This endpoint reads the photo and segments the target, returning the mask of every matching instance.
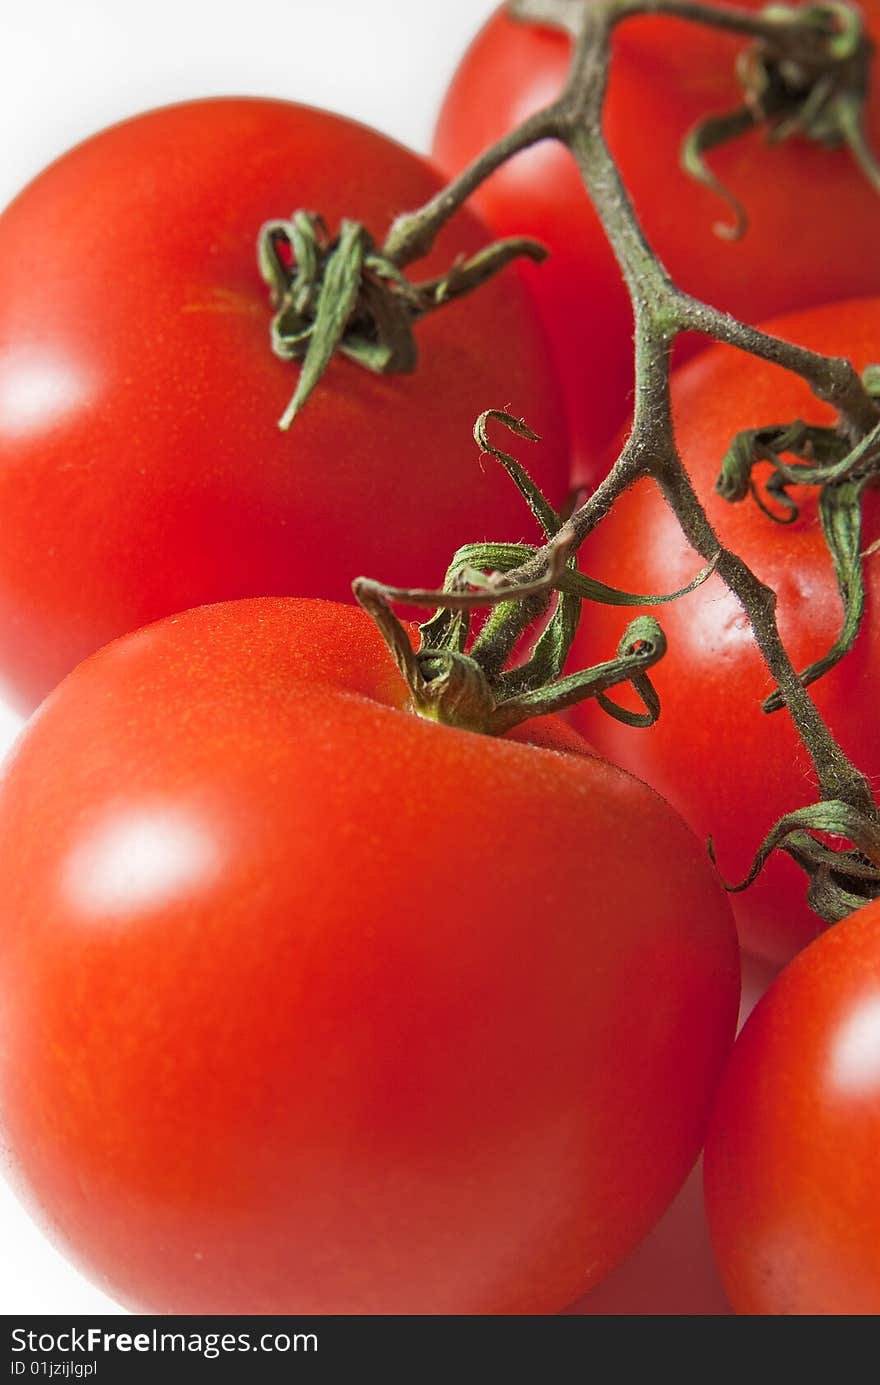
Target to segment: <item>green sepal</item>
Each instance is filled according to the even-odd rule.
[[[413,328],[415,321],[479,287],[519,256],[539,262],[549,253],[542,245],[525,238],[509,238],[493,243],[467,259],[461,257],[442,275],[420,283],[410,282],[392,259],[375,245],[369,233],[359,224],[345,219],[333,241],[320,214],[298,210],[289,221],[270,221],[261,228],[257,244],[257,262],[275,310],[270,329],[272,350],[281,360],[303,360],[296,390],[278,425],[288,428],[320,380],[335,351],[375,374],[412,372],[417,366],[418,352]]]
[[[698,572],[687,584],[673,592],[660,594],[633,593],[609,586],[578,571],[566,571],[557,581],[558,589],[599,604],[620,607],[658,606],[675,602],[698,588],[716,571],[718,556]]]
[[[855,95],[839,98],[836,104],[835,117],[836,132],[849,149],[859,169],[874,191],[880,192],[880,166],[868,142],[864,126],[864,112],[866,95]]]
[[[496,735],[532,717],[559,712],[591,697],[600,697],[608,689],[625,681],[650,686],[650,699],[659,715],[659,701],[646,673],[666,652],[666,639],[661,627],[653,616],[639,616],[629,624],[620,642],[616,658],[577,673],[559,679],[551,685],[501,701],[496,706],[489,729]]]
[[[880,399],[880,364],[870,364],[863,369],[861,376],[861,380],[864,387],[869,394]]]
[[[483,454],[494,457],[504,468],[522,494],[546,538],[553,538],[560,526],[560,517],[525,469],[514,457],[493,445],[488,439],[488,425],[491,420],[499,421],[512,433],[531,442],[540,442],[539,437],[526,423],[503,410],[490,409],[483,412],[476,421],[473,432],[474,439]]]
[[[536,644],[532,659],[519,670],[513,669],[502,675],[501,682],[509,692],[541,685],[560,676],[565,666],[577,632],[583,600],[620,608],[664,605],[675,601],[695,590],[715,572],[717,557],[683,587],[671,593],[649,595],[628,592],[606,585],[576,570],[573,558],[554,586],[560,595],[556,611]],[[610,705],[604,708],[611,715],[634,726],[648,726],[657,716],[651,714],[652,689],[636,689],[647,707],[646,718]]]
[[[634,593],[610,586],[572,568],[568,568],[558,576],[554,585],[556,590],[598,604],[619,607],[655,606],[672,603],[698,588],[716,571],[717,558],[699,571],[687,584],[673,592],[657,594]],[[500,542],[495,543],[474,543],[462,546],[457,552],[448,571],[442,592],[462,590],[462,575],[469,573],[476,575],[487,571],[508,572],[517,569],[539,551],[532,545]],[[419,628],[424,629],[431,625],[434,617]]]
[[[645,708],[642,714],[621,706],[604,693],[597,694],[597,703],[605,713],[617,721],[634,729],[645,729],[651,726],[658,720],[661,711],[659,696],[647,675],[643,674],[633,677],[630,681],[633,689],[640,698]]]
[[[349,331],[340,343],[341,352],[360,365],[377,374],[414,372],[418,361],[418,350],[407,305],[400,297],[387,291],[386,286],[365,273],[362,279],[358,315],[371,327],[369,332]]]
[[[508,572],[518,567],[536,551],[527,545],[508,543],[474,543],[462,546],[456,553],[444,579],[443,593],[461,592],[472,586],[485,584],[484,571]],[[466,609],[452,609],[439,605],[430,618],[419,625],[420,637],[420,652],[430,649],[453,649],[463,653],[470,627],[470,612]]]
[[[724,883],[725,889],[732,893],[742,892],[754,882],[774,849],[784,850],[809,876],[807,897],[810,907],[828,923],[838,922],[870,900],[880,895],[880,823],[840,800],[827,800],[784,815],[774,826],[764,839],[745,878],[737,884]],[[817,832],[851,842],[853,848],[836,850],[810,834]],[[707,845],[711,859],[716,863],[712,838]]]
[[[706,154],[753,129],[757,121],[755,113],[746,105],[724,114],[706,117],[693,126],[684,139],[680,153],[680,163],[683,171],[695,181],[700,183],[727,203],[734,215],[734,223],[716,222],[713,229],[720,237],[733,241],[741,238],[747,229],[748,219],[742,203],[718,178],[705,160]]]
[[[336,247],[326,261],[323,279],[315,307],[315,317],[309,334],[308,345],[295,392],[279,423],[282,429],[288,428],[315,388],[340,343],[357,304],[366,247],[365,232],[360,224],[345,219],[341,225]]]
[[[865,601],[862,542],[862,496],[880,461],[880,421],[853,446],[834,428],[795,422],[742,431],[734,438],[723,459],[715,490],[733,504],[751,494],[760,509],[777,523],[791,523],[799,517],[799,508],[788,492],[789,486],[818,486],[818,509],[823,533],[833,565],[844,612],[840,634],[830,649],[799,675],[805,687],[823,676],[845,656],[857,637],[863,617]],[[785,517],[773,512],[763,499],[752,477],[753,466],[762,461],[770,463],[774,469],[763,490],[788,512]],[[786,705],[778,688],[762,703],[764,712],[773,713]],[[783,454],[792,454],[805,460],[793,463],[783,461]]]
[[[493,242],[468,259],[459,258],[443,275],[431,279],[410,284],[396,266],[391,266],[406,287],[416,316],[421,316],[472,292],[517,259],[526,258],[541,264],[550,254],[545,246],[529,238],[515,237]],[[383,271],[388,262],[382,260]]]
[[[797,518],[797,508],[785,492],[785,486],[819,484],[836,478],[853,460],[848,444],[834,428],[806,424],[799,419],[790,423],[771,425],[741,431],[735,436],[723,458],[714,489],[729,503],[738,503],[751,494],[768,518],[787,523],[793,522],[791,517],[781,521],[763,504],[751,477],[756,463],[767,462],[773,466],[774,472],[765,487],[774,497],[793,511],[792,518]],[[808,457],[808,461],[792,465],[782,461],[785,453]]]
[[[422,694],[424,680],[420,670],[416,653],[412,647],[408,633],[391,608],[387,590],[381,583],[368,578],[358,578],[353,581],[352,590],[356,599],[376,623],[413,700],[418,701]]]
[[[864,30],[864,16],[853,6],[830,0],[828,4],[807,6],[777,4],[766,6],[760,13],[769,31],[739,55],[735,69],[745,97],[743,105],[730,113],[707,116],[688,133],[683,146],[681,160],[684,171],[722,197],[735,212],[735,225],[716,224],[715,231],[729,240],[738,238],[746,228],[746,213],[738,201],[709,168],[703,155],[754,128],[763,127],[769,143],[777,144],[800,135],[828,148],[847,147],[869,185],[880,192],[880,168],[870,148],[864,128],[864,112],[868,95],[869,73],[873,44]],[[805,31],[812,30],[820,42],[804,44]]]
[[[832,669],[851,649],[859,632],[864,614],[865,594],[861,545],[862,525],[862,498],[865,480],[840,482],[823,486],[820,492],[818,506],[824,536],[833,564],[844,615],[840,634],[826,654],[812,663],[799,674],[801,684],[808,686]],[[762,703],[764,712],[773,713],[786,705],[778,689]]]

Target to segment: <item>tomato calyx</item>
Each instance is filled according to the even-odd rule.
[[[420,318],[478,287],[520,256],[540,262],[549,252],[529,238],[511,238],[494,242],[470,258],[456,260],[444,275],[412,283],[390,255],[377,245],[366,227],[355,221],[343,218],[336,236],[332,236],[321,214],[299,210],[288,220],[269,221],[260,230],[257,245],[258,266],[275,311],[270,328],[272,351],[283,360],[303,360],[296,389],[278,424],[282,430],[288,429],[320,380],[336,350],[373,373],[408,373],[416,368],[418,353],[413,327]]]
[[[847,146],[868,182],[880,192],[880,166],[868,145],[862,121],[868,94],[870,65],[874,46],[864,29],[863,16],[849,5],[833,1],[810,6],[770,4],[760,14],[766,25],[764,34],[738,56],[736,72],[744,94],[743,104],[730,112],[708,116],[693,127],[682,145],[681,160],[684,170],[724,199],[734,214],[733,223],[717,222],[713,230],[722,238],[736,240],[744,234],[748,222],[747,213],[737,197],[714,175],[704,155],[752,130],[763,128],[770,143],[780,143],[797,134],[830,148]]]
[[[563,521],[516,459],[489,441],[488,424],[498,420],[518,437],[539,441],[527,424],[500,410],[488,410],[478,418],[473,434],[483,453],[499,461],[521,492],[548,541],[543,548],[517,543],[465,544],[454,557],[441,590],[396,588],[362,577],[352,583],[355,596],[377,624],[408,687],[412,711],[429,719],[486,734],[500,735],[532,717],[557,712],[593,696],[607,714],[633,727],[649,727],[660,714],[660,702],[648,672],[666,651],[666,638],[655,617],[643,615],[628,623],[613,658],[572,675],[562,675],[576,633],[584,599],[615,606],[657,605],[676,600],[706,580],[716,568],[711,562],[685,588],[659,595],[632,594],[596,581],[577,570],[575,554],[561,532]],[[420,644],[416,650],[391,606],[395,602],[436,608],[432,617],[420,626]],[[628,682],[645,708],[641,713],[621,707],[608,696],[610,688]],[[528,658],[519,665],[511,662],[521,637],[540,625],[553,598],[556,604],[549,619],[534,637]],[[488,617],[471,640],[472,611],[488,607]]]
[[[806,687],[834,668],[852,647],[861,627],[865,605],[864,560],[867,555],[862,549],[862,513],[864,492],[880,475],[880,406],[875,424],[854,441],[840,428],[806,424],[801,421],[746,430],[736,435],[723,459],[715,490],[726,500],[735,504],[750,496],[769,519],[784,526],[796,522],[800,508],[789,493],[790,487],[818,487],[818,510],[823,533],[835,573],[843,611],[841,631],[829,650],[800,673],[801,682]],[[871,365],[861,375],[867,394],[880,405],[880,368]],[[773,470],[763,483],[764,499],[752,474],[759,463],[768,463]],[[765,713],[778,711],[785,705],[778,688],[762,704]],[[786,463],[786,455],[797,459]]]
[[[784,850],[808,876],[807,901],[812,910],[827,923],[838,923],[865,904],[880,897],[880,822],[840,800],[825,800],[786,815],[777,822],[763,841],[745,878],[737,884],[724,883],[729,893],[740,893],[751,885],[774,850]],[[709,838],[710,857],[715,861],[713,841]],[[822,834],[823,841],[812,833]]]
[[[790,488],[813,487],[818,491],[818,511],[824,539],[834,568],[843,614],[840,632],[830,648],[797,675],[804,688],[834,668],[852,648],[861,628],[865,607],[864,561],[870,551],[862,548],[862,514],[865,491],[880,477],[880,367],[872,364],[862,372],[861,382],[874,407],[874,421],[858,428],[807,424],[800,420],[745,430],[735,436],[724,457],[715,490],[732,504],[751,497],[768,519],[784,526],[797,521],[800,510]],[[781,817],[764,839],[743,882],[725,887],[736,893],[752,884],[774,849],[785,851],[808,876],[807,903],[825,923],[837,923],[866,903],[880,897],[880,824],[875,805],[830,797]],[[778,687],[761,705],[765,714],[781,710],[786,703]],[[772,468],[760,491],[753,472],[761,462]]]
[[[431,622],[423,626],[420,647],[413,651],[406,632],[391,609],[390,600],[417,603],[429,593],[390,588],[363,578],[353,582],[354,595],[377,623],[407,685],[412,711],[424,718],[482,734],[501,735],[530,718],[559,712],[589,697],[596,697],[606,710],[633,725],[651,726],[659,714],[660,703],[647,672],[666,652],[666,641],[659,623],[651,616],[642,616],[628,623],[615,658],[592,668],[536,686],[527,671],[534,661],[491,678],[475,656],[442,644],[442,636],[434,642],[424,634]],[[616,707],[606,695],[609,689],[623,682],[629,682],[644,702],[644,714]],[[433,599],[443,600],[448,593],[430,593]],[[521,686],[511,693],[511,684]]]

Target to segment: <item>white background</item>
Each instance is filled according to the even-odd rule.
[[[360,119],[420,149],[426,150],[443,90],[466,43],[494,7],[493,0],[219,0],[155,0],[148,6],[126,0],[34,0],[5,4],[0,62],[0,129],[4,134],[0,167],[0,206],[46,163],[100,127],[142,109],[180,99],[221,93],[275,95],[328,107]],[[701,1219],[699,1190],[695,1182],[643,1249],[601,1290],[592,1312],[724,1312]],[[82,1278],[48,1244],[0,1180],[0,1314],[122,1312]],[[16,718],[0,706],[0,752],[19,727]]]

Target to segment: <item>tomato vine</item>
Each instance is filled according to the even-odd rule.
[[[628,287],[635,320],[635,409],[631,431],[614,465],[589,498],[567,519],[543,520],[535,496],[526,496],[544,526],[545,545],[521,550],[521,561],[498,563],[497,546],[484,546],[453,564],[443,592],[394,589],[359,578],[354,592],[379,620],[420,710],[435,716],[445,695],[449,715],[490,730],[507,721],[502,694],[518,671],[503,671],[526,630],[543,615],[554,592],[559,594],[555,616],[537,645],[555,642],[555,655],[544,663],[545,683],[527,690],[536,711],[594,694],[612,714],[628,715],[607,700],[607,688],[620,679],[639,680],[648,722],[657,716],[646,668],[662,654],[663,640],[654,631],[630,633],[607,680],[594,669],[558,684],[559,657],[573,613],[565,598],[582,599],[572,589],[571,567],[578,549],[622,494],[642,477],[654,478],[693,549],[711,565],[742,604],[777,690],[766,710],[786,706],[814,765],[821,801],[789,815],[774,827],[757,855],[750,880],[773,847],[783,848],[809,873],[811,905],[824,919],[837,919],[880,891],[880,814],[867,779],[843,752],[806,689],[852,643],[859,624],[858,502],[880,464],[880,410],[873,367],[862,378],[847,359],[824,356],[758,330],[684,292],[673,282],[643,232],[601,127],[614,29],[630,17],[651,12],[734,32],[753,40],[748,71],[762,80],[745,95],[749,126],[764,125],[777,139],[794,130],[821,141],[848,145],[865,175],[876,185],[879,172],[864,139],[861,119],[872,47],[856,8],[836,2],[804,6],[773,4],[759,12],[670,0],[513,0],[508,9],[516,19],[564,27],[575,39],[569,77],[559,97],[502,138],[420,209],[397,217],[381,250],[383,262],[399,274],[431,249],[440,230],[474,191],[505,161],[541,140],[555,139],[570,149]],[[722,544],[694,490],[676,446],[670,391],[671,352],[678,336],[690,330],[796,373],[838,413],[837,427],[825,439],[826,465],[812,468],[808,480],[822,486],[845,617],[840,645],[819,666],[797,673],[779,634],[775,595],[736,553]],[[748,493],[749,460],[761,449],[788,447],[810,470],[817,440],[790,424],[734,441],[740,471],[732,482],[729,462],[722,483],[734,500]],[[731,125],[698,128],[683,151],[686,167],[719,189],[702,158],[713,146],[738,132],[744,118],[738,111]],[[413,657],[389,610],[392,600],[437,607],[437,615],[423,627],[423,648]],[[480,604],[497,607],[469,649],[463,611]],[[844,838],[851,845],[833,848],[816,833]],[[780,460],[778,491],[793,475]],[[431,690],[426,667],[442,680]]]

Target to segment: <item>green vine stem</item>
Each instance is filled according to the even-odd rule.
[[[399,268],[429,252],[440,229],[484,179],[509,158],[539,140],[553,137],[570,148],[631,295],[635,329],[635,409],[631,432],[616,463],[589,499],[550,535],[542,548],[526,552],[520,565],[504,573],[502,587],[456,592],[458,605],[501,603],[499,613],[470,653],[493,676],[511,656],[536,608],[546,609],[548,591],[558,589],[575,553],[616,501],[639,477],[654,477],[692,548],[714,567],[745,610],[760,651],[814,765],[821,800],[835,805],[835,822],[847,822],[853,851],[835,853],[836,869],[828,867],[829,848],[808,835],[811,820],[795,820],[793,857],[822,878],[825,917],[840,916],[841,902],[826,899],[829,878],[852,907],[847,884],[877,892],[879,859],[878,811],[867,779],[848,759],[823,720],[781,640],[775,614],[776,596],[739,557],[720,542],[689,480],[676,445],[671,408],[670,365],[673,345],[680,332],[696,331],[800,375],[819,398],[837,409],[839,437],[852,448],[865,447],[880,423],[880,402],[848,360],[824,356],[772,337],[679,290],[647,242],[603,133],[602,118],[611,57],[610,40],[616,26],[631,16],[653,12],[738,33],[758,43],[779,62],[798,64],[819,80],[840,58],[842,36],[846,37],[851,70],[866,73],[871,46],[861,27],[858,10],[835,3],[797,7],[775,4],[760,12],[702,5],[688,0],[512,0],[509,9],[516,19],[560,26],[575,37],[569,77],[560,97],[482,155],[421,209],[397,218],[381,252]],[[842,92],[850,136],[860,128],[860,105],[866,94],[866,81]],[[438,594],[400,592],[394,597],[432,601]],[[798,101],[809,100],[809,92],[798,91]],[[775,830],[774,843],[787,835]]]

